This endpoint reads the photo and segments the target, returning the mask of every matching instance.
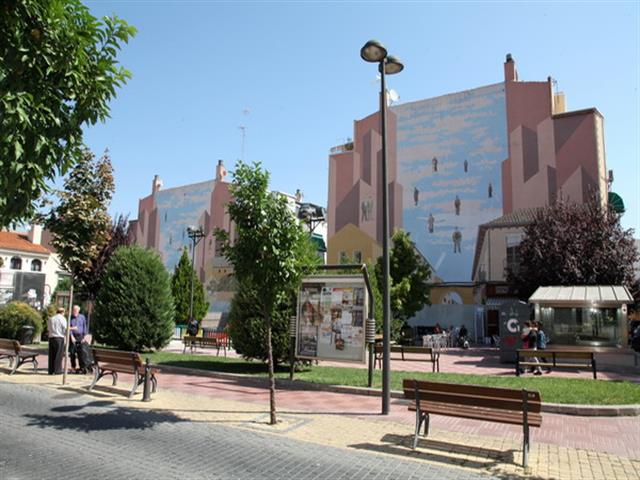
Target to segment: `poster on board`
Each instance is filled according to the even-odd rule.
[[[362,276],[349,275],[351,276],[319,276],[307,277],[303,279],[298,299],[296,341],[296,356],[300,358],[351,361],[364,363],[366,350],[365,335],[366,319],[368,315],[368,293]]]

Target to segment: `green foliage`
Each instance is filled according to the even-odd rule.
[[[260,304],[257,298],[259,294],[256,290],[244,288],[237,292],[232,301],[231,308],[228,320],[227,329],[236,351],[247,359],[253,358],[267,362],[268,354],[266,346],[266,326],[262,312],[257,308]],[[292,292],[291,301],[284,302],[276,306],[272,318],[272,341],[274,364],[288,362],[290,345],[289,326],[289,318],[295,314],[295,292]]]
[[[397,230],[392,237],[393,246],[390,251],[390,265],[391,289],[390,293],[392,322],[391,321],[392,338],[399,339],[401,327],[425,306],[430,304],[429,297],[429,279],[431,274],[430,267],[418,252],[408,233],[402,230]],[[382,268],[382,257],[380,257],[375,268],[375,274],[380,290],[382,290],[383,281]]]
[[[4,305],[0,305],[0,338],[19,339],[21,326],[32,326],[35,330],[35,335],[42,331],[43,321],[39,312],[34,309],[27,304],[22,302],[11,302]]]
[[[167,345],[172,337],[174,326],[174,308],[169,275],[157,253],[135,245],[122,247],[115,252],[108,264],[102,282],[102,286],[97,298],[93,326],[94,336],[98,342],[122,349],[139,351],[149,348],[159,349]]]
[[[527,226],[518,250],[519,266],[516,270],[506,271],[509,281],[519,286],[521,298],[528,298],[539,286],[560,285],[623,285],[632,286],[634,282],[634,264],[638,258],[638,252],[635,247],[632,230],[623,230],[620,224],[620,216],[611,209],[603,209],[597,199],[581,205],[559,199],[555,204],[538,212],[533,223]]]
[[[115,15],[97,20],[79,0],[4,0],[0,5],[0,129],[0,158],[2,162],[2,174],[0,178],[0,228],[30,217],[35,211],[35,203],[47,189],[46,182],[54,180],[57,174],[63,174],[83,158],[83,127],[107,120],[109,113],[109,103],[116,95],[116,90],[130,78],[130,73],[116,62],[118,51],[137,31]]]
[[[109,242],[112,230],[111,219],[107,210],[114,191],[113,169],[107,151],[98,161],[89,150],[84,150],[82,159],[73,168],[64,181],[64,190],[57,192],[60,202],[41,218],[52,235],[52,243],[60,257],[63,268],[72,273],[77,286],[81,286],[90,297],[95,297],[96,279],[94,267],[103,249]]]
[[[185,248],[171,278],[171,287],[176,311],[175,320],[177,324],[184,324],[188,323],[189,319],[191,293],[191,282],[193,278],[193,317],[199,322],[202,320],[208,311],[209,303],[205,301],[203,286],[192,267],[186,247]]]

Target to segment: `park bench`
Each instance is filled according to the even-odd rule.
[[[413,450],[417,447],[421,426],[424,422],[424,436],[429,434],[429,418],[431,414],[517,425],[522,425],[524,438],[523,445],[523,466],[527,467],[530,444],[529,427],[541,427],[542,418],[541,413],[541,400],[539,392],[533,391],[422,381],[410,379],[403,379],[404,397],[410,400],[409,411],[416,411],[415,433],[413,443]]]
[[[10,375],[15,373],[20,366],[26,363],[32,363],[34,371],[35,373],[37,370],[38,364],[37,360],[38,352],[32,350],[24,349],[20,343],[16,340],[10,339],[0,339],[0,358],[9,358],[9,366],[11,369]]]
[[[391,345],[390,350],[391,354],[397,353],[401,354],[400,358],[396,357],[391,357],[391,360],[414,361],[423,361],[432,363],[432,372],[439,372],[439,360],[440,354],[439,349],[429,347],[411,346]],[[375,361],[379,364],[379,368],[382,364],[383,350],[383,345],[379,344],[375,344]],[[414,354],[422,355],[418,358],[414,357],[406,357],[405,354]]]
[[[229,338],[227,333],[219,332],[213,332],[211,333],[207,333],[207,336],[197,337],[199,336],[183,336],[183,342],[184,346],[183,353],[185,353],[188,346],[191,352],[192,354],[196,346],[203,348],[217,348],[217,355],[219,355],[220,349],[223,349],[225,357],[227,356],[227,349],[229,346]]]
[[[93,348],[94,370],[94,378],[87,390],[91,391],[100,379],[106,375],[111,375],[113,379],[112,385],[116,387],[118,378],[118,373],[132,374],[134,378],[133,384],[129,394],[129,398],[134,396],[139,385],[144,383],[145,375],[145,366],[141,358],[139,353],[106,349]],[[153,394],[157,389],[156,368],[150,368],[149,373]]]
[[[522,367],[558,368],[591,369],[593,374],[593,379],[597,378],[595,354],[594,350],[564,350],[546,349],[542,350],[522,349],[518,349],[517,354],[515,370],[518,377],[520,375]],[[535,357],[538,357],[539,363],[529,360]]]

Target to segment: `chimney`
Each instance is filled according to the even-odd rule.
[[[506,60],[504,66],[505,82],[518,81],[518,76],[515,63],[511,54],[509,52],[506,56]]]
[[[226,169],[223,164],[223,160],[218,160],[218,163],[216,167],[216,181],[223,181],[227,173]]]
[[[162,187],[162,181],[159,176],[160,175],[155,175],[152,184],[152,194],[155,195]]]
[[[36,245],[41,245],[42,241],[42,235],[43,229],[41,225],[36,224],[32,224],[31,228],[28,234],[28,238],[30,242]]]

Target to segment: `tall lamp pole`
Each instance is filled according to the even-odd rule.
[[[377,63],[381,79],[380,106],[382,149],[382,181],[383,187],[382,194],[383,252],[383,280],[382,284],[383,290],[382,300],[383,308],[383,354],[382,377],[382,415],[389,415],[390,403],[390,319],[391,315],[390,306],[390,269],[389,246],[389,211],[387,157],[386,132],[386,114],[387,109],[385,76],[398,73],[403,70],[404,66],[398,58],[388,55],[385,47],[379,42],[375,40],[369,40],[361,49],[360,54],[362,59],[368,62]]]
[[[191,239],[192,243],[192,269],[193,271],[191,277],[190,305],[189,312],[189,323],[193,317],[193,309],[194,287],[194,283],[195,271],[194,267],[195,259],[195,250],[197,245],[201,239],[205,237],[205,235],[201,227],[187,227],[187,236]]]

